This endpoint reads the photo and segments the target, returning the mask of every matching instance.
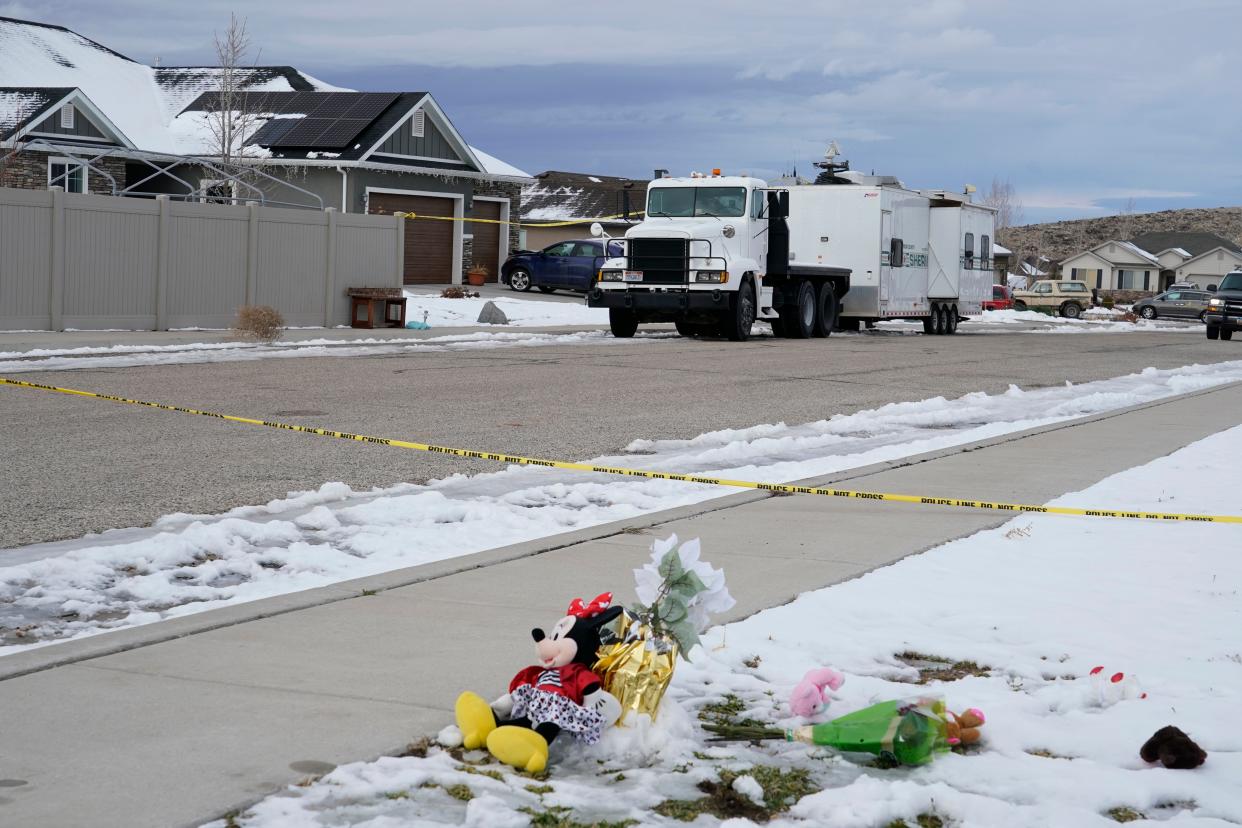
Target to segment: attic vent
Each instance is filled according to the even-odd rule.
[[[425,112],[421,109],[414,112],[411,120],[412,128],[412,136],[416,138],[420,138],[424,137],[425,123]]]
[[[75,125],[75,112],[73,104],[65,104],[60,109],[59,119],[61,128],[66,129],[73,129]]]

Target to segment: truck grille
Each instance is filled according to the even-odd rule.
[[[643,284],[683,284],[687,282],[687,242],[683,239],[661,238],[637,238],[629,240],[629,269],[644,272]]]

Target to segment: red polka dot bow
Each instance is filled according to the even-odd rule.
[[[581,598],[576,598],[570,603],[567,614],[580,618],[589,618],[599,614],[610,607],[613,595],[610,591],[597,596],[588,604],[584,605]]]

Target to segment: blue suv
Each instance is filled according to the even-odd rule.
[[[513,290],[523,292],[535,287],[548,294],[558,289],[586,292],[593,286],[597,273],[605,259],[622,255],[622,244],[609,240],[607,257],[604,252],[604,242],[598,238],[557,242],[539,251],[516,251],[501,267],[501,281]]]

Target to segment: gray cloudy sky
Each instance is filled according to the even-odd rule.
[[[554,169],[641,176],[660,166],[678,173],[714,167],[772,177],[796,165],[804,173],[835,137],[856,168],[895,174],[917,187],[987,186],[994,177],[1011,180],[1023,200],[1027,220],[1101,215],[1121,210],[1131,198],[1139,210],[1239,204],[1242,170],[1240,105],[1242,4],[1239,0],[1040,0],[843,1],[635,0],[626,3],[385,1],[356,3],[276,0],[247,6],[217,0],[0,1],[0,14],[64,24],[135,59],[173,64],[210,61],[211,32],[226,25],[230,10],[246,17],[261,63],[292,64],[330,83],[365,90],[431,90],[470,142],[530,172]]]

